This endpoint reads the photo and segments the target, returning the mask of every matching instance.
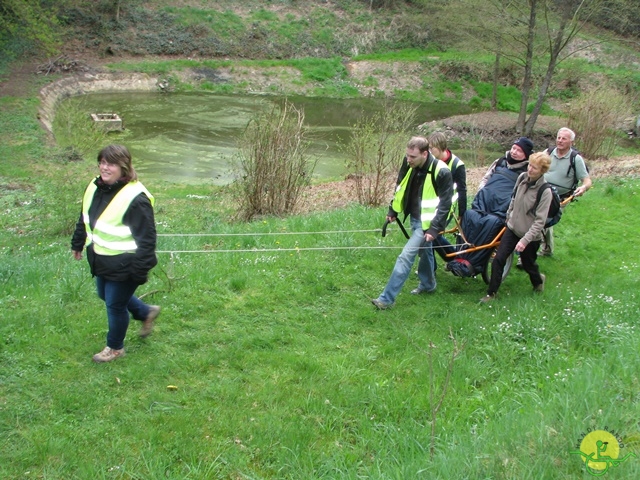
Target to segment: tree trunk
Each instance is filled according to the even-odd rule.
[[[575,30],[569,33],[566,39],[564,38],[566,28],[572,14],[569,8],[566,8],[561,18],[560,24],[554,40],[549,50],[549,61],[546,73],[538,92],[536,103],[532,112],[524,126],[523,134],[528,137],[532,132],[540,112],[557,65],[558,59],[561,52],[566,46],[568,42],[575,34]]]
[[[536,102],[532,112],[525,124],[524,131],[524,136],[529,136],[532,132],[546,97],[547,92],[554,74],[557,63],[557,55],[552,54],[547,69],[545,76],[541,85],[540,86]]]
[[[491,103],[491,110],[496,112],[497,108],[497,93],[499,82],[499,77],[500,65],[502,42],[501,36],[498,40],[497,50],[495,56],[494,68],[493,75],[493,81]]]
[[[542,83],[540,86],[535,106],[525,124],[523,131],[523,135],[529,137],[532,132],[539,115],[555,70],[555,62],[550,62],[548,68]]]
[[[527,105],[532,83],[532,70],[536,24],[537,4],[539,0],[529,0],[530,13],[528,25],[527,47],[524,76],[522,84],[520,109],[515,132],[520,133],[524,131],[527,111]]]

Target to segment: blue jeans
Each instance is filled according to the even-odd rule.
[[[107,346],[113,349],[122,349],[124,346],[124,341],[130,321],[130,312],[134,319],[143,321],[148,317],[150,307],[133,295],[138,285],[130,281],[123,281],[125,282],[107,280],[101,277],[96,277],[97,295],[105,302],[107,311],[108,323]]]
[[[387,304],[394,303],[397,296],[411,273],[416,256],[421,252],[420,259],[418,265],[419,289],[425,291],[432,291],[436,289],[436,281],[434,271],[434,259],[432,246],[431,242],[426,242],[424,238],[424,231],[420,220],[411,217],[411,224],[412,234],[396,261],[392,274],[383,292],[377,299]],[[397,221],[401,221],[398,217]]]

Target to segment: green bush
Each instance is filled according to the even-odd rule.
[[[520,107],[521,95],[520,90],[515,87],[498,86],[498,103],[497,108],[502,111],[519,112]],[[487,82],[482,82],[472,81],[471,84],[474,88],[479,98],[487,102],[488,105],[492,96],[493,88],[492,84]]]
[[[318,58],[295,59],[291,61],[292,65],[300,70],[304,80],[318,82],[323,82],[327,80],[340,79],[347,77],[347,72],[340,58],[335,57],[330,59]]]
[[[90,116],[90,112],[84,101],[77,102],[65,101],[61,101],[57,107],[52,127],[59,147],[64,148],[68,148],[78,152],[87,158],[99,151],[105,145],[109,143],[108,138],[113,135],[98,127],[92,120]]]

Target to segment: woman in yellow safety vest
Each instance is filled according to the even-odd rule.
[[[155,252],[156,244],[156,233],[153,208],[154,198],[138,180],[127,148],[121,145],[109,145],[100,151],[97,157],[100,175],[91,181],[85,191],[82,203],[82,210],[71,243],[72,252],[75,259],[80,260],[85,247],[91,272],[95,278],[98,296],[105,302],[108,321],[108,331],[105,349],[93,356],[94,362],[108,362],[125,355],[124,342],[131,317],[142,322],[140,337],[146,337],[153,331],[154,323],[160,312],[160,307],[146,304],[134,295],[138,286],[147,282],[149,272],[157,263]]]

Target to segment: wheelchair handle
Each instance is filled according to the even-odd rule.
[[[396,222],[400,228],[405,237],[409,240],[410,236],[406,230],[404,226],[400,221],[396,219]],[[391,221],[387,220],[383,223],[382,230],[382,237],[386,236],[387,227]]]

